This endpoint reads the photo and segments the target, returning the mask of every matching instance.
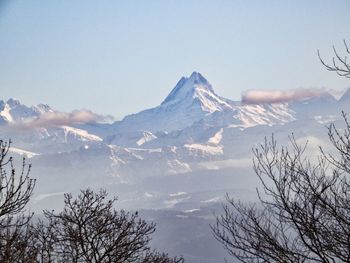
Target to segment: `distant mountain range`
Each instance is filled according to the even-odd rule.
[[[4,140],[11,138],[13,143],[12,155],[25,155],[33,165],[32,175],[39,178],[34,202],[37,207],[41,208],[65,191],[74,192],[83,187],[103,187],[120,196],[121,203],[127,207],[197,209],[208,204],[222,200],[220,193],[231,191],[239,193],[239,197],[249,198],[251,192],[257,183],[251,167],[250,148],[262,141],[264,137],[274,133],[282,144],[288,144],[287,135],[293,132],[299,141],[310,140],[310,151],[316,151],[319,144],[326,145],[327,139],[325,125],[330,122],[340,123],[340,111],[350,111],[350,88],[340,99],[336,99],[330,94],[325,92],[320,95],[281,103],[244,103],[227,99],[216,94],[212,86],[200,73],[195,72],[189,77],[182,77],[170,93],[159,106],[126,116],[123,120],[111,124],[95,122],[93,118],[85,118],[90,112],[78,112],[74,115],[66,115],[43,104],[29,107],[14,99],[0,102],[0,138]]]

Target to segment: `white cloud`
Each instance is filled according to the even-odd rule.
[[[108,120],[112,120],[110,116],[105,116],[94,113],[88,110],[75,110],[70,113],[60,112],[55,111],[51,112],[46,112],[38,117],[33,119],[18,122],[11,124],[12,127],[22,129],[39,128],[43,128],[59,126],[68,126],[76,124],[82,124],[96,122],[103,122]]]
[[[328,92],[324,89],[293,89],[291,90],[254,90],[246,91],[242,96],[242,103],[249,104],[272,103],[280,103],[294,101],[299,101],[328,94]]]

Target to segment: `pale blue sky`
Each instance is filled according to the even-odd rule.
[[[332,43],[342,49],[342,39],[350,40],[350,0],[283,1],[187,0],[168,1],[162,0],[133,1],[45,0],[0,0],[0,83],[1,99],[15,97],[27,104],[47,103],[56,109],[67,111],[83,108],[87,108],[99,113],[111,114],[119,118],[127,114],[158,105],[170,91],[182,75],[190,75],[192,71],[199,71],[211,82],[218,94],[238,101],[242,92],[248,89],[281,89],[322,87],[341,89],[350,86],[349,80],[343,79],[325,70],[320,64],[317,57],[318,48],[325,58],[330,58]]]

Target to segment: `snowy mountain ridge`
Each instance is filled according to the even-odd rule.
[[[76,191],[83,187],[89,186],[109,188],[111,192],[118,192],[125,205],[158,208],[184,205],[188,209],[199,209],[194,204],[204,205],[203,201],[216,198],[221,189],[227,189],[227,185],[248,188],[255,185],[251,178],[251,147],[261,142],[262,138],[273,133],[280,136],[281,143],[288,145],[287,135],[293,132],[299,141],[309,140],[311,145],[323,144],[327,135],[324,126],[331,122],[339,122],[341,109],[350,112],[350,89],[338,100],[326,93],[306,99],[277,103],[246,104],[229,100],[216,94],[210,83],[197,71],[190,76],[181,78],[165,99],[156,107],[126,116],[123,120],[109,124],[105,123],[92,122],[93,118],[79,118],[90,112],[73,115],[75,122],[67,123],[60,120],[46,127],[40,122],[40,126],[19,126],[15,124],[51,120],[52,116],[60,118],[72,118],[70,114],[56,111],[44,104],[29,107],[14,99],[0,102],[0,138],[4,140],[10,139],[14,142],[12,154],[27,156],[33,164],[36,176],[41,180],[36,191],[43,196],[66,191]],[[188,192],[188,198],[183,202],[170,195],[179,192]],[[234,170],[237,178],[231,175]]]
[[[113,129],[115,133],[120,133],[128,131],[146,131],[155,132],[164,131],[169,132],[186,128],[194,124],[195,122],[208,120],[212,124],[215,118],[218,123],[225,125],[232,124],[243,128],[258,125],[271,125],[284,123],[295,120],[295,112],[286,103],[266,104],[244,104],[226,99],[216,94],[211,85],[199,72],[193,72],[189,78],[182,77],[171,92],[159,106],[126,116],[124,119],[113,124]]]
[[[252,127],[256,125],[270,125],[281,124],[303,118],[310,118],[310,115],[323,115],[315,111],[334,111],[335,108],[344,107],[346,103],[350,101],[350,89],[338,100],[328,93],[322,94],[322,96],[310,98],[306,100],[276,103],[244,104],[240,102],[231,101],[216,94],[211,84],[198,72],[193,72],[190,77],[182,77],[168,95],[159,106],[126,116],[123,120],[114,123],[110,125],[103,125],[104,135],[110,135],[133,131],[136,132],[170,132],[187,128],[197,122],[207,121],[211,125],[233,125],[243,128]],[[12,98],[7,101],[0,101],[0,124],[9,123],[14,123],[19,121],[32,120],[46,113],[55,111],[45,104],[40,104],[29,107],[19,102],[18,100]],[[78,125],[81,130],[85,128],[89,130],[88,125]],[[97,131],[100,126],[96,123]]]
[[[0,123],[4,122],[9,123],[13,123],[19,121],[27,120],[29,119],[33,119],[47,112],[51,112],[53,111],[48,105],[44,104],[40,104],[33,106],[29,107],[25,105],[21,104],[19,100],[12,98],[11,98],[6,101],[0,100]]]

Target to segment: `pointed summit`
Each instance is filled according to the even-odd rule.
[[[213,93],[214,95],[214,91],[211,85],[201,74],[197,72],[193,72],[190,77],[182,77],[170,93],[166,98],[161,104],[162,105],[169,103],[176,103],[187,98],[191,97],[193,98],[195,94],[199,89],[206,92],[207,93]]]
[[[210,86],[209,82],[198,72],[193,72],[190,77],[189,80],[191,80],[196,84],[205,84]]]

